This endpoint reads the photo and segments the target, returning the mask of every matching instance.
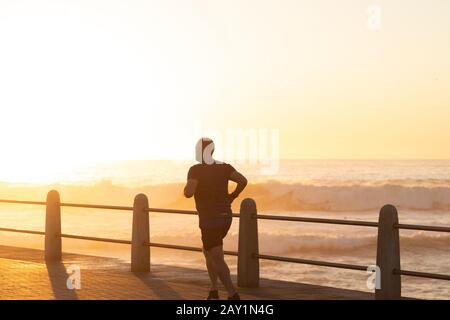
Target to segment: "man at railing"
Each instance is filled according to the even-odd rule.
[[[214,144],[212,140],[207,138],[201,138],[196,145],[196,160],[200,163],[191,167],[188,172],[187,183],[184,189],[184,195],[188,198],[194,196],[197,210],[199,214],[199,224],[201,231],[203,246],[203,250],[206,260],[206,264],[211,282],[211,287],[207,300],[219,299],[218,290],[218,279],[219,277],[228,292],[228,300],[241,300],[232,282],[229,269],[224,259],[223,244],[223,240],[231,226],[232,218],[231,204],[239,195],[243,190],[247,184],[247,179],[241,174],[234,169],[231,165],[217,161],[212,158],[214,150]],[[228,184],[229,180],[236,182],[238,187],[230,194],[228,192]]]

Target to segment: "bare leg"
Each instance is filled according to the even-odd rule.
[[[206,263],[207,268],[209,276],[211,283],[211,287],[210,289],[211,291],[218,290],[218,277],[216,272],[215,272],[213,263],[205,250],[203,252],[205,257]]]
[[[213,268],[215,272],[223,284],[227,291],[229,296],[233,296],[236,292],[236,291],[232,282],[229,269],[224,259],[223,246],[217,246],[208,250],[206,254],[212,263]]]

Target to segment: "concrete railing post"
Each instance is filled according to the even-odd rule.
[[[61,221],[60,198],[59,194],[56,190],[52,190],[47,193],[46,208],[45,235],[45,259],[48,261],[60,261],[62,256],[61,231]]]
[[[147,195],[143,194],[139,194],[134,198],[133,213],[132,236],[131,261],[131,272],[150,272],[150,248],[147,244],[150,242],[149,229],[149,215],[148,211],[149,207]]]
[[[254,200],[249,198],[247,198],[242,201],[240,208],[239,231],[238,256],[238,286],[243,287],[258,287],[260,275],[259,272],[259,258],[255,255],[259,255],[258,238],[258,229],[256,216],[257,212],[256,204]]]
[[[401,299],[401,276],[394,273],[394,270],[400,270],[400,252],[399,229],[394,226],[398,223],[398,214],[396,208],[391,205],[386,205],[381,209],[379,218],[377,248],[377,265],[380,269],[381,283],[380,289],[375,289],[375,298],[378,300],[384,300]]]

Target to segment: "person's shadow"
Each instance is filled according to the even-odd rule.
[[[67,280],[71,274],[68,274],[67,270],[63,263],[59,261],[55,261],[53,262],[46,262],[46,265],[49,279],[55,299],[60,300],[75,300],[79,299],[75,289],[69,289],[67,286]]]
[[[165,299],[176,300],[185,299],[181,295],[170,286],[167,282],[151,273],[139,272],[132,272],[133,276],[140,281],[158,297],[158,299]]]

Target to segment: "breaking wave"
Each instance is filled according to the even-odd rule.
[[[319,211],[360,211],[379,210],[384,204],[391,204],[401,209],[420,210],[420,211],[435,210],[450,211],[450,186],[429,187],[419,186],[409,186],[389,184],[373,186],[363,185],[329,186],[314,185],[297,183],[289,184],[273,181],[250,186],[246,195],[253,197],[257,202],[259,207],[269,210],[296,211],[308,210]]]
[[[364,252],[376,252],[377,238],[376,232],[369,234],[345,234],[333,232],[321,232],[315,233],[298,231],[294,233],[290,232],[281,232],[281,230],[277,233],[260,232],[259,237],[260,251],[270,254],[288,255],[317,253],[320,254],[340,254],[338,255],[354,254]],[[432,234],[424,232],[415,232],[407,235],[401,235],[401,247],[404,249],[420,250],[425,249],[429,250],[446,248],[450,247],[450,235],[442,234]],[[157,234],[153,236],[154,241],[160,241],[170,243],[180,243],[180,239],[185,244],[196,245],[199,237],[197,233],[178,233],[177,235]],[[238,234],[232,232],[227,237],[225,244],[232,250],[237,250]]]
[[[400,209],[423,211],[443,211],[450,212],[450,182],[446,181],[422,183],[420,185],[408,183],[401,181],[388,181],[369,184],[363,181],[348,181],[337,184],[320,184],[320,182],[297,182],[291,183],[275,181],[267,181],[263,182],[250,183],[240,198],[250,197],[256,200],[259,211],[283,212],[290,211],[357,212],[378,210],[386,204],[391,204]],[[69,185],[25,186],[1,186],[0,191],[0,196],[13,199],[18,197],[31,200],[45,199],[47,191],[54,188],[60,191],[62,199],[68,202],[101,203],[123,205],[131,202],[137,193],[143,193],[147,194],[153,207],[185,209],[194,209],[194,203],[192,199],[185,199],[182,193],[184,184],[178,183],[137,186],[116,185],[109,181],[100,181],[90,185]],[[234,205],[234,211],[239,209],[239,200]]]

